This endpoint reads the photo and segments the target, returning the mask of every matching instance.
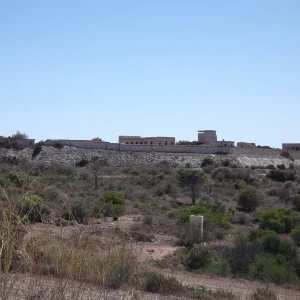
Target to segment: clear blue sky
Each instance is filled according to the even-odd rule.
[[[219,139],[255,142],[261,145],[280,147],[282,142],[300,142],[299,128],[300,98],[300,0],[183,0],[88,0],[84,1],[68,0],[0,0],[0,102],[1,106],[0,135],[9,135],[19,130],[38,140],[52,138],[89,139],[98,136],[108,141],[118,141],[118,135],[175,136],[177,140],[196,140],[198,129],[216,129]]]

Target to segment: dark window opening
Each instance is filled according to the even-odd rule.
[[[168,145],[168,142],[165,142],[165,145]]]
[[[161,145],[161,142],[158,142],[158,145]]]
[[[138,144],[138,142],[135,143]]]
[[[174,142],[171,142],[171,145],[174,145]]]
[[[128,142],[125,143],[128,144]]]
[[[142,145],[142,141],[140,141],[141,146]]]
[[[147,142],[147,140],[145,143],[146,146]]]
[[[133,141],[130,143],[133,144]]]

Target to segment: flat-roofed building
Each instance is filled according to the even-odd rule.
[[[175,137],[151,137],[131,136],[119,136],[119,143],[123,144],[138,145],[175,145]]]
[[[256,144],[254,143],[242,142],[238,142],[237,145],[238,148],[255,148],[256,146]]]
[[[289,150],[300,151],[300,143],[283,143],[282,146],[282,150],[286,150],[285,151]]]

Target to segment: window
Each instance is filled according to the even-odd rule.
[[[128,144],[128,142],[125,143]]]
[[[131,141],[131,144],[133,144],[133,141]]]
[[[158,145],[161,145],[161,142],[158,142]]]
[[[138,144],[138,142],[135,143]]]
[[[166,145],[169,143],[166,141],[165,144]]]
[[[174,145],[174,142],[171,142],[171,145]]]
[[[152,140],[151,143],[150,141],[151,145],[153,144]]]
[[[141,146],[142,145],[142,141],[140,141]]]
[[[145,146],[147,143],[147,141],[145,141]]]

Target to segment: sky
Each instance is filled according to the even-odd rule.
[[[37,141],[56,138],[79,139],[90,139],[97,137],[116,143],[119,135],[161,136],[175,136],[177,140],[197,140],[197,130],[215,129],[219,139],[248,142],[280,148],[283,142],[300,142],[299,130],[300,94],[300,0],[294,0],[137,0],[53,0],[49,1],[33,0],[0,0],[0,135],[9,136],[18,130],[26,133]]]

